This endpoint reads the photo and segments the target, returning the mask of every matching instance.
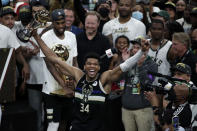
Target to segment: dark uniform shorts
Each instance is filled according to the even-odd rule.
[[[46,115],[48,122],[52,122],[50,121],[56,122],[60,122],[62,120],[71,120],[72,116],[73,100],[73,98],[68,98],[57,96],[50,95],[46,94],[44,94],[44,104]]]

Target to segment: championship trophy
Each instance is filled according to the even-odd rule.
[[[23,29],[17,30],[16,34],[20,41],[21,40],[23,42],[28,42],[30,38],[32,35],[32,31],[35,29],[37,29],[45,26],[49,20],[50,16],[49,17],[49,12],[46,10],[41,10],[37,12],[36,13],[34,19]]]
[[[56,55],[62,59],[64,61],[66,61],[68,59],[69,55],[69,54],[68,50],[66,46],[60,44],[56,44],[56,45],[52,47],[52,49],[56,54]]]
[[[67,47],[63,45],[59,44],[56,44],[53,48],[52,46],[52,50],[56,53],[56,55],[62,59],[63,61],[67,61],[68,57],[69,57],[69,53]],[[53,95],[61,96],[65,96],[68,92],[59,85],[57,86],[59,86],[58,89],[50,93]],[[60,75],[64,82],[70,82],[71,78],[71,77],[64,74],[57,68],[58,71]]]

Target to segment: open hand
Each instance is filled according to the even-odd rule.
[[[126,60],[130,57],[130,50],[127,49],[129,48],[124,48],[124,50],[122,50],[121,55],[122,55],[122,59],[125,61]]]

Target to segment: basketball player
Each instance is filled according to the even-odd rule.
[[[63,75],[60,71],[56,69],[54,64],[47,60],[46,60],[44,55],[41,51],[39,56],[44,58],[45,62],[43,62],[43,70],[44,78],[43,91],[42,89],[43,94],[47,121],[48,123],[47,131],[58,131],[58,128],[62,127],[62,123],[67,122],[66,131],[68,131],[70,121],[71,117],[71,113],[68,112],[72,110],[73,101],[72,98],[69,98],[61,97],[61,92],[62,86],[63,88],[66,82],[66,81],[72,79],[65,75],[66,74]],[[53,28],[44,33],[41,38],[49,48],[50,48],[56,53],[57,53],[60,58],[65,62],[70,65],[77,66],[77,62],[76,58],[78,53],[77,52],[77,46],[76,39],[75,35],[71,32],[65,30],[66,21],[65,20],[65,14],[63,9],[55,9],[51,14],[51,16]],[[59,90],[60,92],[57,93],[55,92]],[[74,90],[70,90],[71,93]],[[54,96],[54,93],[58,94]]]
[[[64,62],[54,54],[54,52],[49,49],[42,40],[35,32],[34,37],[36,39],[40,46],[47,59],[54,64],[58,65],[59,66],[56,66],[61,68],[63,73],[70,74],[74,79],[74,80],[77,84],[76,88],[75,89],[75,100],[74,117],[72,123],[71,131],[104,131],[106,127],[105,124],[105,119],[103,115],[102,115],[105,110],[105,103],[106,95],[110,93],[112,82],[117,81],[120,76],[122,73],[127,71],[134,66],[144,53],[144,52],[148,51],[149,47],[146,43],[145,39],[142,43],[142,49],[139,51],[132,57],[128,59],[123,63],[118,66],[112,70],[109,70],[101,74],[101,75],[98,73],[100,69],[100,58],[97,54],[91,53],[85,57],[84,72],[81,70],[75,67],[69,65]]]
[[[150,27],[151,36],[152,36],[150,40],[150,48],[148,54],[152,59],[152,60],[156,62],[158,66],[158,73],[164,74],[165,75],[169,75],[171,74],[170,69],[170,64],[168,60],[169,54],[169,50],[172,44],[172,42],[166,39],[164,39],[164,24],[161,20],[155,19],[156,20],[152,21],[151,28]]]

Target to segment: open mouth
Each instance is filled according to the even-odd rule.
[[[72,23],[70,21],[66,21],[66,24],[69,25]]]
[[[90,71],[89,69],[89,74],[92,75],[94,75],[96,73],[95,70],[91,69]]]

